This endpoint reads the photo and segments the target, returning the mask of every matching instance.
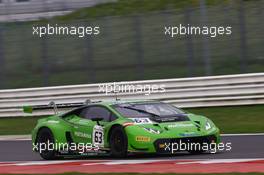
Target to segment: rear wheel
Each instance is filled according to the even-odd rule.
[[[123,128],[124,127],[119,126],[114,128],[113,128],[110,134],[110,144],[111,156],[115,157],[122,158],[127,156],[127,152],[128,142],[126,134]]]
[[[40,130],[37,137],[38,149],[39,152],[41,157],[46,160],[52,160],[56,158],[56,153],[54,149],[54,138],[52,133],[49,128],[44,128]]]

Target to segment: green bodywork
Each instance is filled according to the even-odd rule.
[[[109,136],[112,128],[116,126],[120,126],[124,127],[125,132],[127,136],[128,142],[128,152],[139,152],[154,153],[156,152],[155,148],[154,143],[157,139],[162,139],[191,137],[208,136],[213,136],[216,138],[215,142],[218,143],[220,142],[220,131],[214,124],[211,120],[203,116],[189,113],[186,112],[186,114],[190,120],[188,121],[167,122],[146,124],[138,124],[126,125],[134,122],[130,119],[122,115],[112,106],[121,103],[144,103],[147,101],[112,101],[110,102],[101,102],[90,104],[93,106],[100,106],[105,108],[112,112],[116,117],[115,121],[107,122],[103,121],[99,121],[99,124],[103,127],[104,137],[103,136],[104,143],[102,148],[106,150],[109,149]],[[50,129],[54,137],[54,139],[57,144],[62,143],[67,143],[66,132],[70,132],[73,142],[78,143],[93,143],[93,129],[98,123],[89,119],[85,119],[73,114],[69,114],[59,114],[55,115],[39,120],[36,126],[32,132],[32,139],[33,143],[36,143],[37,135],[40,129],[45,127]],[[160,132],[158,133],[153,133],[146,130],[145,128],[150,128]],[[206,125],[209,121],[211,128],[206,130]],[[197,129],[198,122],[200,128],[198,131]],[[153,102],[152,100],[147,102]]]

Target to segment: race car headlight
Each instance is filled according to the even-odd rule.
[[[212,127],[209,121],[207,121],[205,125],[205,130],[210,130]]]
[[[143,129],[151,133],[156,134],[160,134],[160,131],[155,129],[149,128],[145,128]]]

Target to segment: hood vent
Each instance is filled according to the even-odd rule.
[[[196,128],[197,126],[197,131],[201,131],[201,125],[200,121],[194,121],[195,123]]]

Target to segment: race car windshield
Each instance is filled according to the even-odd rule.
[[[163,103],[151,103],[145,104],[127,104],[115,105],[114,108],[121,114],[129,118],[131,117],[135,118],[148,117],[162,117],[160,118],[167,117],[173,117],[178,116],[185,113],[183,111],[171,105]]]

